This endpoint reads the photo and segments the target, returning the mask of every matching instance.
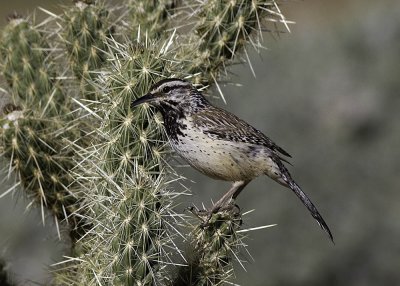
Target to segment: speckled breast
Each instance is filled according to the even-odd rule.
[[[180,133],[171,143],[176,152],[190,164],[194,168],[206,175],[216,179],[231,181],[235,181],[250,180],[264,173],[265,171],[266,158],[262,152],[255,152],[254,148],[246,144],[216,139],[210,137],[198,128],[191,125],[190,122],[184,122],[187,128]]]

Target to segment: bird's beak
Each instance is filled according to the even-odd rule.
[[[141,104],[148,102],[154,101],[155,99],[153,95],[149,93],[148,93],[134,101],[132,101],[131,105],[131,109],[132,109]]]

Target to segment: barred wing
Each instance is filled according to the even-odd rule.
[[[231,113],[218,107],[210,106],[211,107],[192,114],[194,124],[206,134],[222,140],[227,140],[231,141],[247,143],[264,146],[276,152],[278,152],[286,156],[291,157],[289,153],[275,143],[261,132],[255,128]]]

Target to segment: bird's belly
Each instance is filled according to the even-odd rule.
[[[265,159],[255,156],[251,156],[247,146],[242,144],[238,144],[234,142],[219,140],[214,140],[207,136],[201,133],[197,133],[193,137],[189,132],[177,139],[172,145],[179,155],[185,159],[191,166],[204,174],[213,178],[228,181],[237,181],[250,180],[264,173],[265,167],[264,165]]]

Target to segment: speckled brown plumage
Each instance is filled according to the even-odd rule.
[[[312,202],[295,182],[283,162],[287,162],[284,156],[291,157],[287,151],[280,147],[260,131],[228,111],[214,106],[194,87],[187,81],[172,78],[162,80],[154,85],[148,94],[132,103],[132,108],[145,102],[157,108],[163,115],[165,127],[173,149],[193,167],[207,176],[217,179],[233,182],[232,188],[215,204],[211,212],[216,212],[229,203],[231,199],[235,199],[247,184],[256,177],[265,174],[277,182],[293,191],[308,209],[312,215],[333,241],[332,235],[327,225]]]

